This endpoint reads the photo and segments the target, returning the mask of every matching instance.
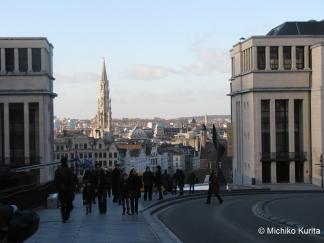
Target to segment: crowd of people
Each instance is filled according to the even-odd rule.
[[[135,169],[132,169],[129,174],[125,173],[117,164],[112,171],[101,167],[98,163],[94,168],[90,168],[85,171],[82,178],[82,182],[80,183],[72,168],[68,168],[67,158],[62,158],[61,167],[56,172],[54,181],[59,194],[59,198],[61,207],[62,221],[65,222],[69,219],[73,206],[74,194],[80,190],[78,185],[82,183],[82,196],[86,214],[91,214],[93,205],[98,203],[99,214],[107,214],[107,198],[112,196],[112,202],[122,206],[122,215],[126,214],[131,215],[138,214],[138,203],[141,196],[141,191],[144,191],[143,201],[152,200],[153,191],[158,194],[158,200],[162,200],[168,192],[175,195],[178,188],[180,195],[183,195],[185,180],[185,175],[183,171],[178,168],[173,175],[169,175],[166,170],[162,174],[162,170],[159,165],[154,173],[148,166],[142,176],[139,176]],[[197,182],[197,176],[192,172],[189,176],[188,181],[190,188],[189,193],[194,193],[194,186]]]

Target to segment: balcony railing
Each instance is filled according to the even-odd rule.
[[[279,162],[292,161],[298,161],[303,162],[307,160],[307,152],[273,152],[269,153],[262,153],[261,156],[261,162],[268,162],[275,161]]]

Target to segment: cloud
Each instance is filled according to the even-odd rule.
[[[194,51],[196,58],[196,60],[192,63],[188,65],[184,65],[183,68],[183,72],[186,73],[191,73],[198,76],[202,75],[206,75],[210,74],[214,72],[227,73],[229,72],[229,58],[227,53],[223,50],[218,48],[204,47],[194,47],[193,51]]]
[[[141,80],[157,80],[165,78],[170,75],[173,74],[177,73],[177,71],[171,68],[163,66],[147,65],[142,64],[138,64],[131,67],[125,72],[125,77],[130,79]]]
[[[88,84],[98,84],[100,76],[99,75],[99,74],[87,72],[79,72],[81,73],[63,74],[55,74],[55,78],[57,82],[67,85],[76,85],[83,84],[81,85]]]

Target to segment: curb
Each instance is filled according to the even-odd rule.
[[[259,202],[253,205],[252,210],[251,208],[252,213],[258,217],[269,221],[276,224],[287,227],[296,229],[303,228],[313,228],[310,226],[301,224],[297,222],[282,218],[280,218],[272,214],[267,212],[267,207],[271,202],[283,199],[289,199],[286,197],[281,197],[283,198],[278,198]],[[323,237],[324,239],[324,230],[320,228],[320,234],[318,235],[311,235],[314,236]],[[295,196],[298,197],[306,197],[304,196]]]

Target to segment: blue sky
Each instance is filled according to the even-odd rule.
[[[230,114],[230,98],[226,95],[229,90],[229,74],[230,70],[228,56],[229,49],[242,37],[248,37],[252,35],[264,35],[272,28],[285,21],[318,19],[323,20],[324,5],[322,0],[295,1],[291,0],[280,1],[276,0],[264,2],[258,1],[174,0],[127,0],[105,1],[95,0],[43,1],[5,0],[0,2],[2,11],[0,18],[2,36],[45,36],[54,46],[54,75],[56,79],[53,87],[58,96],[55,100],[55,115],[60,117],[89,118],[95,114],[97,106],[98,82],[102,59],[105,56],[111,88],[113,118],[134,117],[151,118],[156,116],[166,118],[204,114]]]

